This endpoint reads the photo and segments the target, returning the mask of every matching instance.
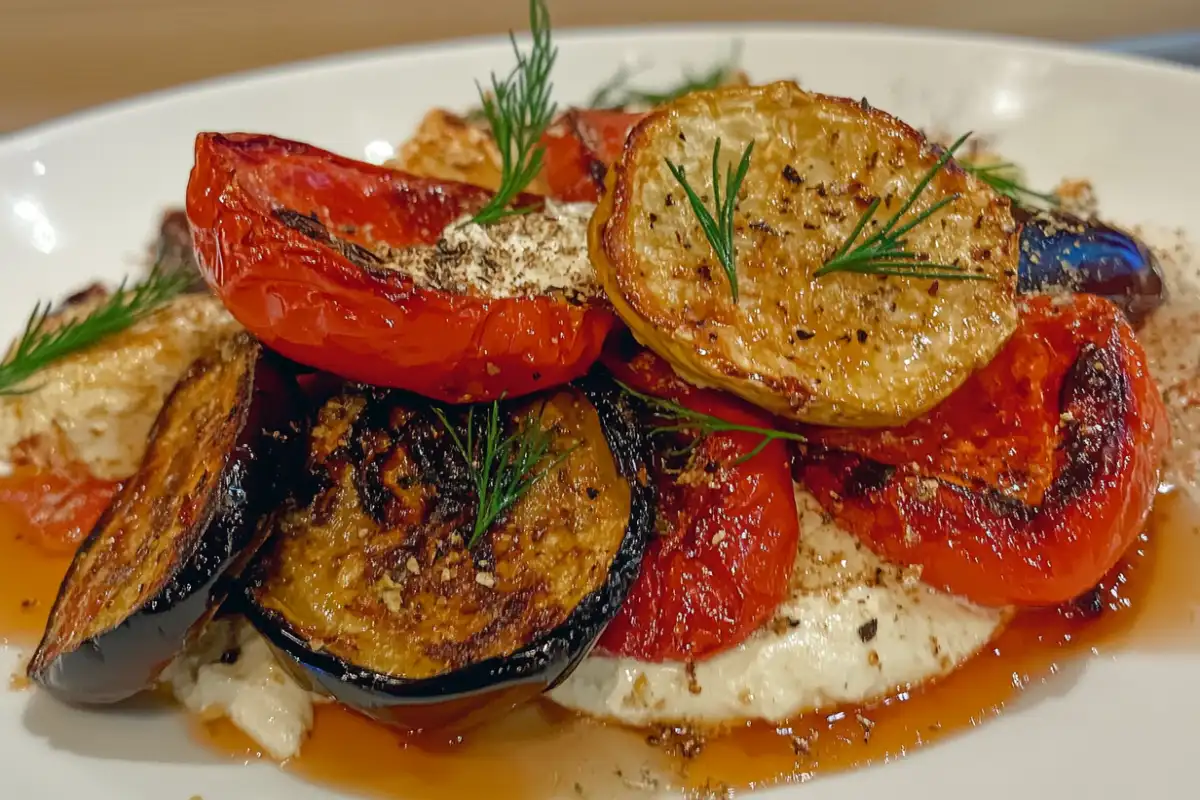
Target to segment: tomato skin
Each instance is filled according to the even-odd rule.
[[[762,437],[745,432],[712,434],[697,444],[692,465],[680,476],[664,471],[661,451],[685,443],[661,438],[652,476],[659,491],[658,521],[638,578],[617,617],[608,626],[597,644],[601,652],[653,662],[701,660],[738,645],[769,619],[787,594],[799,538],[799,525],[787,448],[781,441],[772,442],[759,455],[741,464],[732,463],[758,445]],[[629,359],[609,349],[602,359],[619,380],[644,393],[669,398],[690,408],[734,422],[758,426],[771,426],[770,416],[720,392],[690,388],[676,377],[667,364],[646,350]]]
[[[541,143],[546,148],[542,173],[549,195],[558,200],[570,202],[596,202],[603,189],[607,168],[619,158],[630,131],[644,115],[612,110],[572,109],[562,116],[542,138]]]
[[[918,428],[939,431],[938,445],[951,455],[944,458],[918,452],[910,462],[903,458],[903,441],[913,430],[861,432],[824,436],[826,445],[838,439],[839,451],[813,446],[797,466],[800,478],[835,520],[889,560],[922,566],[922,580],[985,605],[1047,606],[1067,602],[1095,586],[1137,538],[1153,504],[1168,433],[1165,410],[1132,329],[1115,306],[1098,297],[1079,295],[1066,300],[1036,297],[1026,301],[1019,330],[996,360],[920,422]],[[1035,483],[1036,504],[993,484],[983,486],[962,479],[980,475],[983,484],[1013,470],[982,469],[971,443],[984,441],[997,420],[979,412],[991,403],[1011,415],[1000,427],[1048,440],[1030,445],[1014,440],[1010,458],[1019,464],[1031,458],[1043,459],[1023,472]],[[1010,404],[1030,403],[1022,413]],[[1007,381],[1009,404],[1002,406]],[[956,465],[954,452],[966,454]]]
[[[82,540],[91,530],[111,501],[118,487],[117,483],[96,478],[84,465],[76,461],[55,458],[41,463],[23,460],[18,444],[13,472],[0,478],[0,504],[9,507],[22,522],[22,530],[34,536],[37,546],[49,553],[67,555],[73,554]]]
[[[585,373],[596,359],[615,320],[606,308],[574,305],[549,297],[490,299],[417,288],[405,274],[351,262],[345,253],[284,223],[276,214],[281,208],[318,216],[321,223],[344,240],[364,247],[383,241],[394,247],[433,244],[447,224],[487,203],[490,192],[463,184],[423,179],[341,157],[315,147],[270,136],[202,133],[197,137],[194,164],[187,192],[187,212],[202,273],[234,317],[269,346],[291,359],[352,380],[405,389],[445,402],[469,402],[519,396],[574,379]]]

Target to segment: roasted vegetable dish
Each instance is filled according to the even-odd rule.
[[[532,0],[530,43],[517,45],[517,66],[481,90],[478,110],[430,110],[392,164],[371,164],[267,133],[199,132],[190,176],[180,175],[180,209],[164,215],[149,272],[116,290],[90,289],[61,306],[39,305],[0,366],[0,431],[12,469],[0,479],[0,500],[37,540],[72,556],[27,676],[72,704],[110,704],[162,686],[203,717],[226,716],[279,760],[300,755],[320,703],[333,703],[400,732],[406,748],[433,734],[456,744],[517,709],[561,722],[571,713],[653,731],[653,744],[686,753],[696,730],[714,737],[759,721],[789,740],[797,764],[810,753],[791,722],[831,711],[849,719],[947,677],[1031,620],[1077,618],[1115,585],[1141,549],[1174,442],[1159,369],[1146,344],[1170,298],[1162,250],[1048,192],[1033,191],[970,136],[933,138],[864,100],[818,94],[787,80],[760,86],[729,64],[664,91],[631,88],[622,72],[586,107],[557,107],[550,80],[556,56],[544,2]]]
[[[250,618],[266,637],[308,667],[323,689],[382,718],[419,728],[430,725],[429,699],[473,694],[472,705],[483,703],[478,693],[490,690],[511,705],[514,695],[501,693],[524,685],[526,697],[548,688],[581,657],[618,608],[638,568],[653,515],[652,489],[637,484],[637,472],[644,468],[644,445],[626,401],[613,388],[590,381],[521,400],[487,417],[458,409],[445,411],[396,392],[354,390],[331,398],[320,410],[308,457],[312,493],[275,521],[269,543],[249,573],[246,590]],[[491,528],[471,532],[478,501],[471,465],[458,449],[467,442],[504,440],[545,436],[529,466],[538,479]]]
[[[168,398],[150,434],[146,454],[137,472],[125,481],[78,550],[50,616],[45,635],[29,664],[30,677],[57,695],[79,702],[111,702],[125,699],[150,686],[161,670],[221,603],[234,578],[261,541],[258,517],[279,503],[302,437],[294,386],[248,334],[238,333],[224,340],[192,364]]]

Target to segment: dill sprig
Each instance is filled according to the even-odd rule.
[[[850,235],[833,256],[814,273],[816,277],[839,272],[927,279],[971,280],[991,280],[990,276],[967,272],[963,265],[922,262],[918,254],[908,250],[904,235],[959,198],[957,194],[942,198],[903,224],[901,221],[936,175],[946,164],[969,137],[969,133],[964,135],[942,153],[935,164],[928,170],[902,205],[875,233],[860,242],[858,238],[872,220],[881,203],[880,197],[875,198],[861,217]]]
[[[959,162],[962,169],[978,178],[1001,194],[1018,203],[1025,204],[1031,201],[1044,203],[1051,207],[1061,206],[1061,200],[1054,194],[1035,191],[1022,184],[1016,177],[1018,170],[1017,166],[1010,162],[983,164],[974,164],[966,162]]]
[[[725,195],[722,199],[719,169],[721,139],[717,138],[714,147],[712,166],[713,200],[715,215],[707,209],[701,199],[687,181],[683,167],[666,159],[667,167],[683,189],[702,229],[722,265],[730,283],[734,302],[738,302],[739,291],[736,267],[736,252],[734,224],[734,214],[741,185],[747,173],[754,145],[752,140],[747,146],[736,169],[731,165],[727,166]]]
[[[144,281],[129,287],[125,281],[97,307],[84,316],[55,327],[50,324],[53,304],[47,301],[36,304],[18,341],[0,366],[0,395],[26,394],[37,388],[19,388],[27,379],[55,361],[89,347],[105,337],[127,329],[160,308],[187,288],[192,278],[180,270],[166,268],[159,261]]]
[[[472,548],[499,517],[528,492],[533,485],[570,455],[574,447],[557,456],[541,469],[537,468],[550,452],[554,437],[552,432],[542,428],[538,421],[531,416],[520,422],[512,433],[504,436],[499,401],[492,401],[480,436],[476,434],[475,407],[467,411],[464,441],[441,408],[432,408],[467,466],[476,494],[476,514],[467,547]]]
[[[512,71],[502,80],[492,73],[490,92],[478,84],[483,114],[487,120],[501,157],[501,176],[498,190],[488,203],[474,215],[471,221],[480,225],[492,223],[509,216],[529,212],[528,208],[514,209],[509,206],[539,173],[544,157],[544,147],[539,145],[540,139],[552,120],[557,106],[551,100],[552,84],[549,77],[557,55],[557,48],[552,46],[549,13],[544,0],[530,0],[530,25],[532,45],[529,55],[522,54],[511,32],[510,37],[517,62]]]
[[[622,391],[644,403],[656,416],[669,422],[651,428],[649,432],[652,436],[665,434],[686,433],[694,437],[691,443],[679,452],[688,452],[701,440],[715,433],[724,432],[743,432],[763,436],[762,440],[750,451],[733,462],[739,464],[749,460],[761,453],[770,442],[777,440],[803,442],[807,441],[805,437],[797,433],[730,422],[721,418],[690,409],[674,401],[656,397],[639,392],[617,380]]]
[[[609,80],[597,88],[587,103],[587,107],[602,109],[622,109],[632,106],[658,106],[694,92],[714,89],[729,83],[740,68],[741,42],[735,42],[730,54],[726,59],[711,66],[708,70],[698,73],[687,72],[681,81],[675,85],[658,91],[638,89],[629,85],[632,78],[636,76],[638,70],[622,64]]]

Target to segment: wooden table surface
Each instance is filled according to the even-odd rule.
[[[98,103],[219,74],[330,53],[418,41],[501,32],[524,24],[527,6],[524,0],[147,0],[0,0],[0,131],[8,131]],[[1081,41],[1200,27],[1200,0],[549,0],[556,27],[684,21],[777,20],[867,22],[988,31]]]

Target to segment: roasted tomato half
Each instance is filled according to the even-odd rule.
[[[462,241],[449,245],[443,235],[449,224],[484,206],[491,193],[465,184],[419,178],[338,156],[312,146],[269,136],[202,134],[196,140],[195,162],[188,188],[187,211],[201,271],[233,315],[267,345],[293,359],[353,380],[405,389],[451,403],[518,396],[582,376],[598,356],[614,317],[593,299],[586,253],[580,246],[571,251],[565,219],[543,212],[513,216],[473,235],[457,230]],[[553,291],[533,293],[528,284],[531,277],[568,261],[571,269]],[[501,291],[500,275],[477,273],[504,269],[510,291]]]
[[[800,533],[787,449],[781,441],[772,442],[757,455],[738,463],[761,443],[762,436],[745,432],[722,432],[704,437],[684,455],[673,452],[692,443],[690,437],[658,437],[651,474],[660,495],[655,534],[648,547],[642,570],[618,616],[607,627],[598,645],[604,651],[645,661],[696,661],[738,645],[770,617],[787,593]],[[635,389],[738,424],[770,428],[771,416],[719,391],[694,389],[675,376],[666,362],[621,335],[602,359],[619,380]]]
[[[934,411],[901,428],[872,431],[809,429],[810,446],[798,469],[802,480],[837,521],[891,561],[922,565],[923,580],[983,604],[1050,605],[1068,601],[1094,586],[1136,539],[1152,505],[1168,433],[1164,407],[1129,323],[1114,304],[1093,295],[1066,298],[1032,297],[1023,304],[1019,328],[997,357]]]
[[[603,191],[608,167],[618,160],[630,131],[645,115],[615,110],[572,109],[561,117],[542,138],[542,144],[546,147],[542,176],[545,188],[550,197],[566,201],[596,202]]]

